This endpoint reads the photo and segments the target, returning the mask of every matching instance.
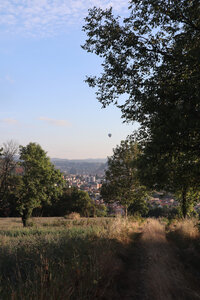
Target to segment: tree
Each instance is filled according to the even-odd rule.
[[[143,153],[140,158],[138,165],[139,167],[139,176],[141,181],[148,187],[152,187],[157,190],[162,189],[173,193],[176,198],[180,203],[181,211],[184,218],[191,213],[191,210],[195,203],[200,201],[200,159],[198,156],[194,156],[194,153],[189,152],[161,151],[157,153],[160,145],[158,142],[157,145],[158,149],[155,151],[152,143],[147,142]]]
[[[112,13],[112,9],[104,10],[94,8],[90,10],[84,28],[89,37],[83,47],[86,51],[94,53],[103,58],[103,72],[100,77],[88,77],[87,81],[91,87],[97,87],[97,97],[104,107],[112,103],[122,109],[122,117],[127,121],[138,121],[141,125],[139,133],[140,142],[143,148],[143,160],[153,166],[152,172],[145,172],[151,185],[170,186],[170,189],[182,195],[181,199],[183,216],[187,214],[186,210],[188,199],[187,195],[191,194],[191,190],[198,191],[199,187],[200,154],[199,150],[200,144],[200,92],[200,63],[199,59],[200,47],[200,8],[198,0],[132,0],[130,4],[130,16],[122,21]],[[118,99],[125,99],[124,103],[119,104]],[[142,166],[150,167],[147,163]]]
[[[41,147],[41,146],[35,143],[30,143],[26,146],[20,146],[20,157],[21,165],[24,170],[24,174],[22,177],[22,182],[19,189],[18,194],[18,208],[22,216],[22,221],[24,226],[26,226],[28,218],[31,216],[33,209],[41,206],[41,204],[50,201],[52,197],[58,197],[62,192],[63,187],[64,183],[62,176],[59,170],[56,170],[50,160],[47,156],[45,151]]]
[[[100,77],[88,77],[86,80],[91,87],[97,87],[97,97],[104,107],[112,103],[118,106],[122,109],[123,116],[126,120],[137,121],[146,126],[157,110],[157,106],[162,102],[161,94],[156,95],[157,90],[165,91],[173,93],[175,87],[178,86],[177,92],[180,87],[187,91],[187,96],[199,98],[199,69],[200,25],[199,0],[132,0],[129,8],[130,12],[130,16],[121,20],[113,15],[112,9],[104,10],[95,7],[89,10],[88,17],[85,18],[86,23],[83,29],[86,33],[88,38],[82,47],[87,51],[96,54],[104,59],[102,64],[103,70]],[[119,105],[117,101],[121,94],[128,98],[123,104]],[[164,84],[168,83],[167,88],[162,88],[163,80],[164,76]],[[184,93],[180,93],[181,99]],[[171,67],[169,71],[169,63]]]
[[[94,204],[87,192],[79,190],[75,187],[71,187],[73,188],[68,188],[64,190],[63,194],[60,198],[57,203],[57,209],[60,215],[64,215],[68,214],[72,212],[76,212],[80,214],[81,216],[85,217],[89,217],[91,214],[94,208]]]
[[[15,142],[11,140],[3,144],[3,146],[0,150],[0,207],[1,209],[5,209],[9,204],[8,202],[9,194],[12,193],[12,192],[15,187],[14,180],[15,182],[15,176],[14,172],[17,165],[16,156],[18,151],[18,147],[16,143]]]
[[[113,150],[113,156],[108,158],[108,168],[106,172],[105,181],[102,186],[101,191],[101,195],[105,201],[109,203],[113,202],[117,202],[124,206],[125,210],[125,214],[127,217],[127,211],[129,206],[134,203],[139,202],[145,202],[147,197],[147,192],[145,187],[140,184],[139,179],[137,173],[137,160],[140,154],[140,150],[138,144],[129,139],[125,140],[120,142],[122,143]]]
[[[147,199],[149,198],[149,193],[148,195],[146,187],[142,186],[139,186],[137,189],[137,193],[134,194],[133,201],[128,208],[128,213],[132,215],[139,214],[142,216],[146,216],[149,210],[148,205]]]
[[[105,204],[95,204],[94,209],[94,216],[99,217],[105,217],[107,216],[108,210]]]

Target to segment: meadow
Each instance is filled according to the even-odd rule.
[[[0,224],[0,299],[36,299],[40,300],[45,299],[101,299],[106,293],[106,289],[111,283],[114,277],[120,268],[121,263],[118,257],[119,253],[124,251],[130,241],[132,234],[138,232],[138,223],[118,218],[105,218],[70,220],[63,218],[32,218],[29,223],[29,227],[23,229],[20,218],[1,218]]]
[[[200,236],[198,228],[198,220],[194,219],[182,220],[152,219],[94,218],[69,219],[65,218],[32,218],[29,222],[29,227],[23,228],[20,218],[1,218],[0,226],[0,299],[26,300],[86,299],[102,299],[106,300],[135,299],[173,300],[200,299],[199,281],[200,277],[199,271],[200,267]]]

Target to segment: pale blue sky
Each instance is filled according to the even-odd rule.
[[[96,74],[101,71],[100,60],[94,55],[86,53],[80,46],[84,42],[85,36],[82,31],[83,19],[87,13],[87,9],[95,5],[104,7],[112,5],[117,14],[125,14],[129,1],[117,0],[110,1],[86,0],[31,0],[1,0],[0,5],[0,55],[1,59],[0,76],[0,99],[1,103],[0,118],[0,144],[8,140],[12,139],[20,144],[25,145],[30,142],[37,142],[48,152],[49,157],[55,157],[72,159],[93,158],[104,158],[112,154],[112,150],[123,139],[135,129],[134,125],[122,124],[120,111],[112,106],[106,109],[102,109],[95,96],[95,90],[88,87],[84,80],[86,75]],[[108,133],[112,133],[112,137],[108,138]]]

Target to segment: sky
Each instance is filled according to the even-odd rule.
[[[88,8],[95,6],[104,8],[112,6],[115,13],[121,15],[127,15],[128,0],[13,0],[0,0],[0,102],[1,106],[0,113],[0,145],[12,139],[17,143],[24,146],[31,142],[39,143],[50,157],[71,159],[104,158],[113,154],[113,149],[124,139],[136,129],[137,124],[123,124],[120,110],[112,106],[102,110],[101,105],[97,100],[94,89],[89,88],[84,81],[87,75],[94,75],[101,72],[101,61],[98,57],[83,50],[80,45],[84,43],[86,37],[82,29]],[[110,132],[112,137],[107,137]]]

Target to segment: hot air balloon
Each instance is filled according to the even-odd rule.
[[[109,132],[108,137],[110,137],[111,139],[112,134],[110,133]]]

